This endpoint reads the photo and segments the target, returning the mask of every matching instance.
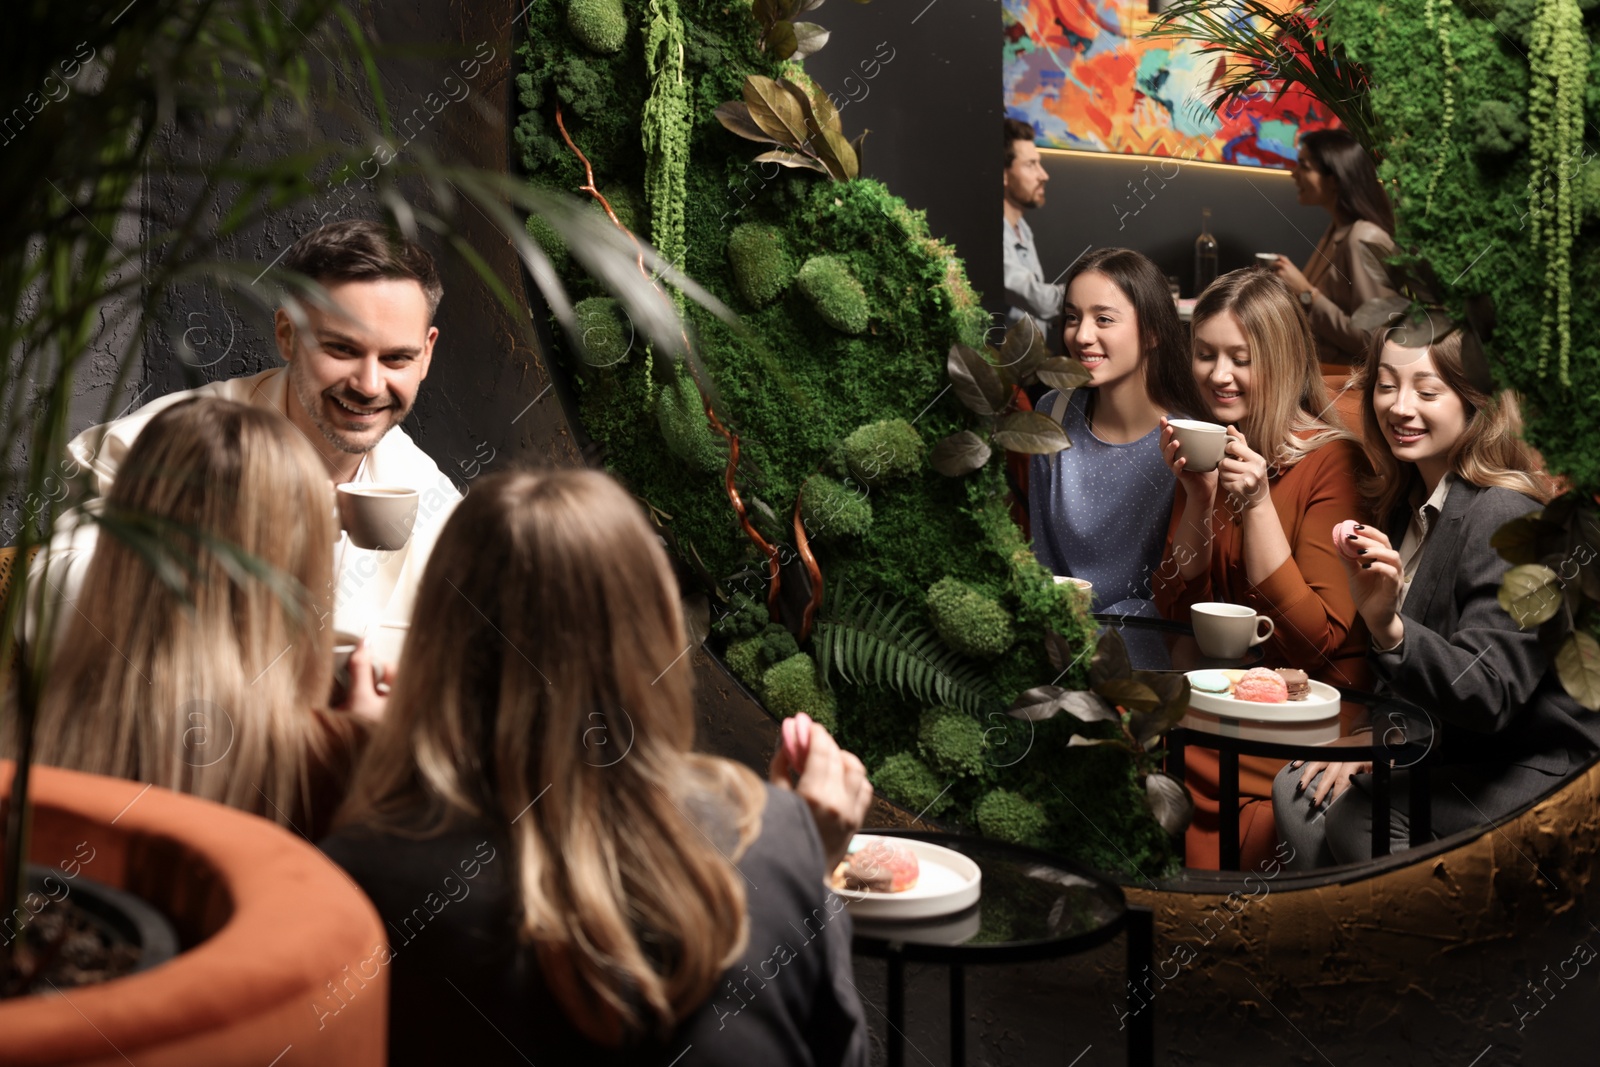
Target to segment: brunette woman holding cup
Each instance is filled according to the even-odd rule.
[[[1216,601],[1244,606],[1272,621],[1272,633],[1263,645],[1266,666],[1296,668],[1327,684],[1357,686],[1365,681],[1365,636],[1328,531],[1333,523],[1363,512],[1357,480],[1361,447],[1329,408],[1308,326],[1290,292],[1271,274],[1252,268],[1223,275],[1200,296],[1194,312],[1189,410],[1207,412],[1227,433],[1226,453],[1213,471],[1190,471],[1174,428],[1164,420],[1162,449],[1180,484],[1164,560],[1157,575],[1156,602],[1166,617],[1188,622],[1193,605]],[[1270,804],[1272,779],[1283,761],[1240,757],[1240,810],[1225,817],[1240,819],[1241,867],[1248,868],[1269,854],[1275,843]],[[1186,847],[1190,866],[1216,868],[1220,846],[1216,754],[1195,747],[1186,758],[1186,775],[1197,804]]]
[[[1496,391],[1478,346],[1464,355],[1464,333],[1445,322],[1424,320],[1400,327],[1368,357],[1363,397],[1369,456],[1376,472],[1366,487],[1373,512],[1385,517],[1382,526],[1345,522],[1336,529],[1352,598],[1371,633],[1369,660],[1383,690],[1410,703],[1390,741],[1427,744],[1432,767],[1397,771],[1391,794],[1391,848],[1409,847],[1409,774],[1429,774],[1432,835],[1439,838],[1497,819],[1548,791],[1600,751],[1600,717],[1585,712],[1563,689],[1540,645],[1537,626],[1524,627],[1497,600],[1502,578],[1510,565],[1490,543],[1498,529],[1549,502],[1557,491],[1536,454],[1521,439],[1516,394]],[[1296,851],[1291,865],[1304,869],[1371,858],[1370,763],[1309,762],[1292,764],[1278,775],[1273,796],[1280,830]]]
[[[1124,248],[1094,250],[1072,266],[1066,279],[1062,316],[1065,353],[1088,369],[1089,383],[1069,393],[1046,392],[1037,408],[1064,427],[1075,446],[1048,456],[1032,456],[1028,470],[1030,521],[1036,558],[1056,574],[1092,582],[1095,609],[1111,614],[1155,616],[1150,579],[1160,560],[1172,497],[1172,476],[1159,450],[1160,423],[1178,393],[1188,391],[1182,330],[1161,272],[1147,257]]]

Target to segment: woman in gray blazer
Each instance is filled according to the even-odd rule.
[[[1546,504],[1556,493],[1535,452],[1521,441],[1516,397],[1508,391],[1495,396],[1485,369],[1463,361],[1460,330],[1430,345],[1406,336],[1430,329],[1402,327],[1368,357],[1363,398],[1367,445],[1375,474],[1368,488],[1375,515],[1388,516],[1384,530],[1342,524],[1338,530],[1354,600],[1371,633],[1370,662],[1384,692],[1400,700],[1399,724],[1409,740],[1431,747],[1427,768],[1396,772],[1391,823],[1392,848],[1408,846],[1407,774],[1429,773],[1433,834],[1437,838],[1498,819],[1546,792],[1600,751],[1600,717],[1587,713],[1562,690],[1531,626],[1526,630],[1497,603],[1500,581],[1509,566],[1489,544],[1499,527]],[[1295,848],[1294,868],[1367,860],[1371,854],[1370,763],[1295,762],[1276,777],[1273,799],[1280,835]]]

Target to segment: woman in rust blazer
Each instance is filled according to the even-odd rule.
[[[1192,604],[1215,601],[1246,605],[1274,621],[1274,632],[1264,647],[1267,666],[1298,668],[1327,684],[1360,687],[1366,682],[1365,637],[1330,530],[1344,518],[1364,514],[1358,482],[1362,450],[1329,407],[1307,323],[1285,286],[1270,272],[1252,268],[1227,274],[1202,293],[1193,316],[1192,364],[1195,393],[1185,407],[1228,427],[1229,450],[1215,472],[1186,472],[1170,427],[1164,430],[1163,450],[1180,482],[1165,557],[1153,583],[1156,603],[1166,617],[1187,622]],[[1272,779],[1284,761],[1240,757],[1240,820],[1241,866],[1247,869],[1270,854],[1276,842],[1271,803]],[[1186,774],[1197,808],[1186,842],[1189,866],[1216,868],[1218,861],[1219,823],[1216,755],[1195,747],[1186,759]]]

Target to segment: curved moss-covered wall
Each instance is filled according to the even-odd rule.
[[[1076,594],[1051,582],[1008,517],[1001,458],[962,480],[936,475],[926,461],[932,444],[974,421],[946,390],[945,354],[954,341],[980,345],[988,322],[952,250],[930,237],[923,217],[871,179],[840,181],[754,159],[766,149],[728,133],[714,116],[717,105],[740,99],[747,74],[804,81],[804,74],[761,53],[749,4],[683,0],[624,0],[628,29],[619,46],[598,51],[576,36],[566,2],[541,0],[526,12],[516,140],[529,181],[570,192],[584,184],[584,169],[556,126],[557,111],[621,222],[660,248],[740,315],[737,330],[691,306],[697,360],[680,367],[647,350],[609,305],[585,304],[585,351],[562,353],[587,432],[604,445],[605,464],[648,504],[673,549],[711,594],[724,661],[779,715],[805,711],[830,724],[866,762],[879,790],[917,810],[1002,836],[1044,844],[1102,869],[1159,871],[1173,863],[1172,845],[1150,817],[1126,756],[1103,746],[1066,746],[1073,732],[1102,730],[1067,717],[1031,725],[1003,714],[1018,692],[1042,684],[1083,685],[1087,654],[1054,669],[1043,652],[1046,632],[1059,633],[1073,653],[1088,652],[1094,631]],[[742,530],[723,483],[728,448],[699,408],[702,393],[741,444],[736,483],[754,527],[781,552],[785,627],[768,620],[766,559]],[[814,635],[801,626],[808,585],[792,525],[797,503],[823,578],[824,596]],[[537,219],[529,231],[549,248],[577,298],[602,293],[566,263]]]

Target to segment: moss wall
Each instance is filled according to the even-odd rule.
[[[1494,297],[1499,323],[1490,348],[1499,380],[1524,394],[1531,439],[1552,469],[1565,474],[1588,495],[1600,488],[1600,448],[1596,448],[1596,402],[1600,400],[1600,306],[1592,299],[1600,287],[1600,169],[1592,163],[1600,142],[1600,57],[1590,45],[1600,13],[1592,0],[1431,0],[1401,5],[1391,0],[1344,0],[1330,12],[1330,35],[1370,72],[1373,110],[1379,121],[1380,176],[1392,184],[1402,246],[1418,246],[1461,295],[1484,291]],[[1570,61],[1583,90],[1581,139],[1557,152],[1532,150],[1537,130],[1552,128],[1549,117],[1530,115],[1531,63],[1543,65]],[[1572,236],[1570,336],[1567,382],[1562,380],[1558,334],[1543,324],[1560,297],[1547,283],[1547,253],[1534,240],[1536,221],[1549,225],[1563,184],[1576,202],[1579,229]],[[1578,39],[1553,58],[1547,41],[1535,47],[1536,21],[1542,9],[1549,18],[1564,7],[1581,23]]]
[[[1000,460],[964,480],[947,479],[926,467],[927,448],[971,419],[945,390],[945,356],[952,342],[980,343],[987,320],[951,249],[930,238],[924,218],[871,179],[842,182],[753,160],[764,149],[725,131],[712,114],[717,105],[740,99],[745,75],[805,77],[761,54],[748,4],[676,0],[682,22],[685,111],[688,154],[682,209],[683,269],[739,313],[737,330],[691,307],[700,367],[673,367],[647,350],[604,305],[586,305],[596,332],[587,353],[563,352],[586,430],[605,446],[606,466],[650,506],[679,556],[713,595],[726,662],[780,715],[804,709],[835,725],[843,742],[863,757],[880,791],[916,809],[1000,836],[1044,844],[1103,869],[1159,871],[1173,863],[1171,844],[1151,820],[1125,758],[1100,747],[1066,747],[1074,730],[1101,730],[1068,719],[1030,725],[1002,713],[1016,693],[1058,679],[1042,651],[1045,632],[1059,632],[1074,650],[1086,650],[1094,632],[1074,594],[1051,583],[1008,518]],[[518,87],[523,111],[514,135],[530,182],[571,192],[583,183],[582,168],[555,128],[556,106],[623,223],[660,245],[647,204],[641,118],[651,91],[644,36],[652,18],[672,17],[673,0],[624,0],[625,34],[598,33],[564,2],[540,0],[527,13]],[[823,627],[847,607],[866,630],[890,617],[923,634],[922,661],[936,659],[967,684],[941,702],[816,672],[816,639],[797,646],[798,612],[786,612],[787,630],[767,622],[765,561],[741,530],[722,484],[726,447],[694,414],[698,385],[711,397],[718,415],[741,439],[738,485],[760,532],[793,559],[790,517],[807,480],[807,531],[824,576]],[[943,628],[961,649],[935,635],[927,591],[945,579],[962,592]],[[982,617],[998,635],[987,648],[961,642],[967,620]],[[556,255],[577,298],[603,294]],[[1059,681],[1082,685],[1085,655]],[[802,568],[790,562],[782,578],[794,592]],[[550,236],[535,218],[529,231],[550,248]]]

